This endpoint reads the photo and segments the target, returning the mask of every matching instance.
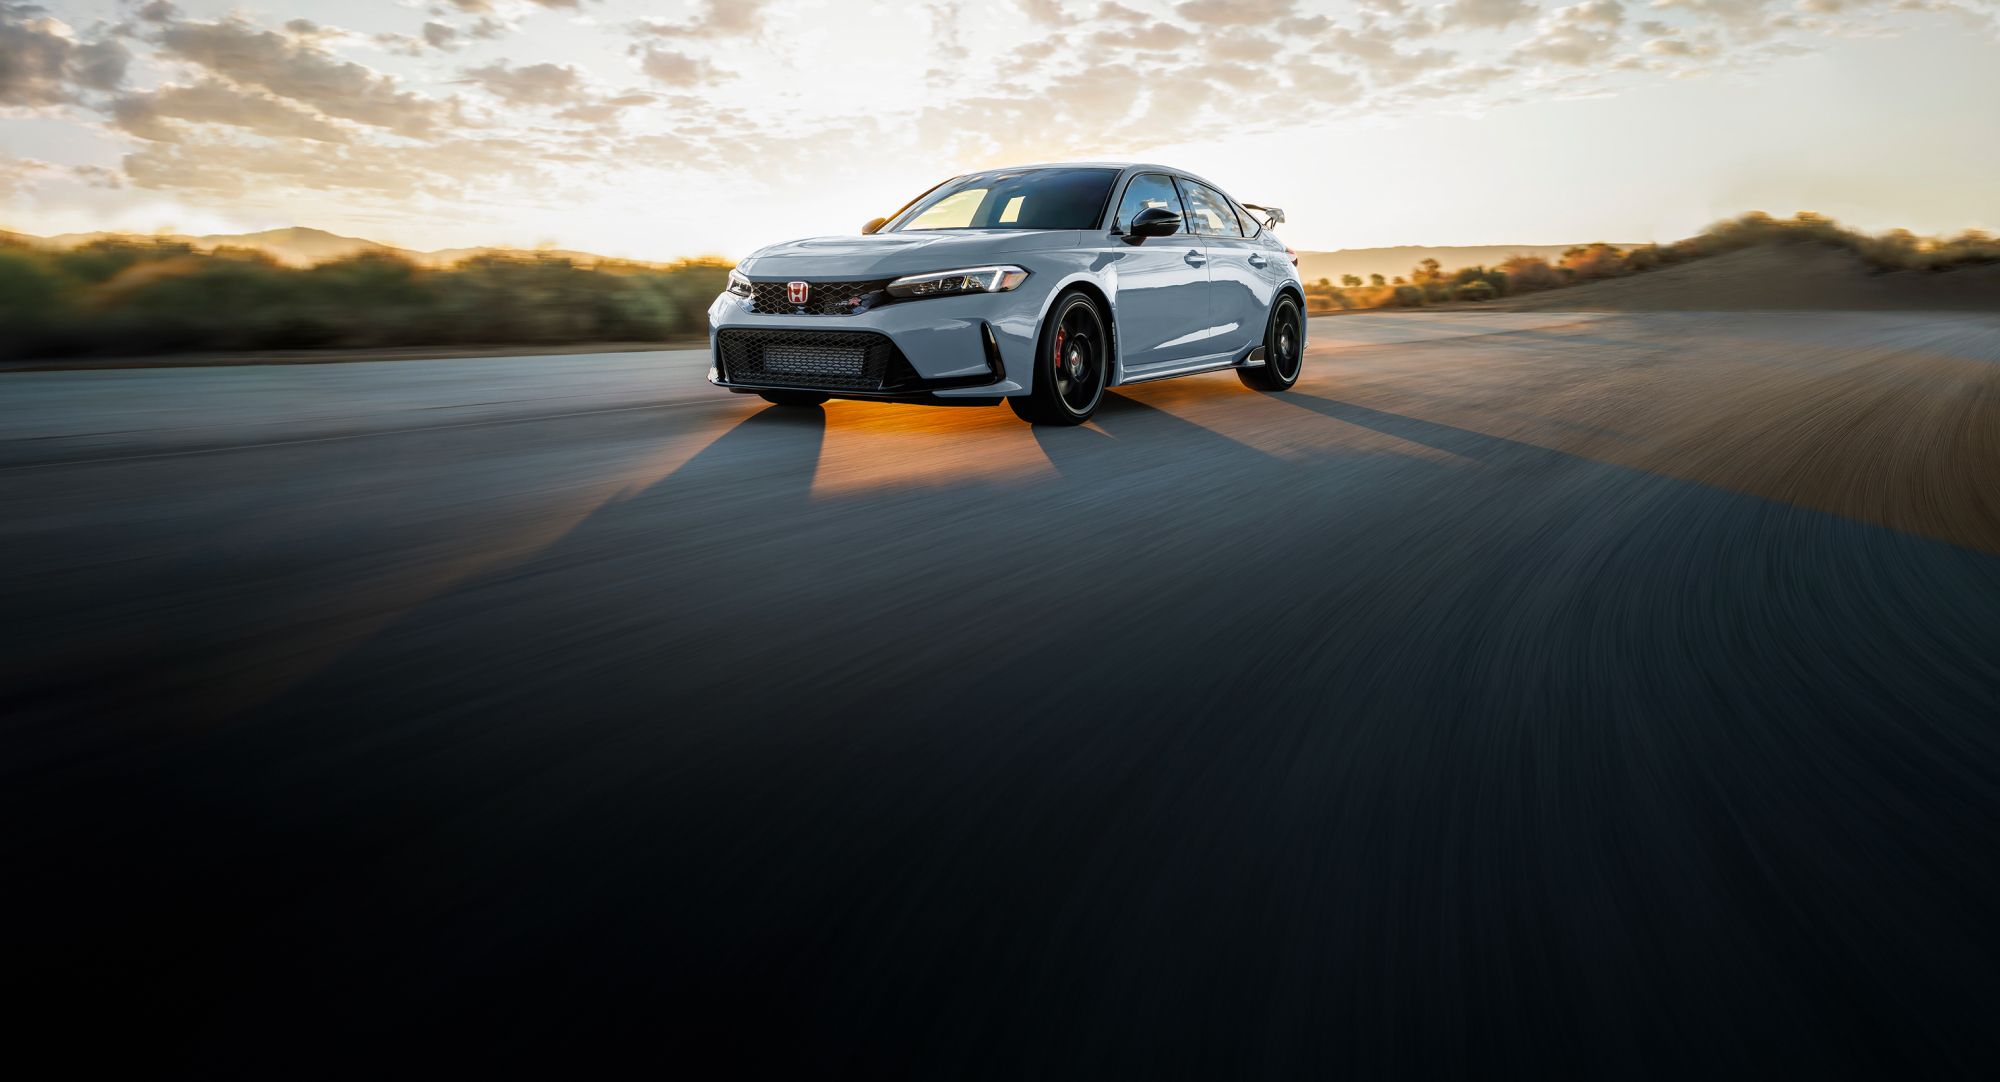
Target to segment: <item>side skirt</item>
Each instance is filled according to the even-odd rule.
[[[1264,364],[1264,347],[1259,345],[1239,355],[1216,355],[1172,366],[1126,374],[1114,386],[1122,386],[1154,381],[1182,376],[1243,367],[1255,367]]]

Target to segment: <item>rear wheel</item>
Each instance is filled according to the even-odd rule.
[[[1289,293],[1281,293],[1274,304],[1268,324],[1264,347],[1265,363],[1260,367],[1238,369],[1237,374],[1244,385],[1262,391],[1284,391],[1295,385],[1301,373],[1303,341],[1301,317],[1296,301]]]
[[[787,407],[811,407],[820,405],[829,399],[829,394],[804,391],[760,391],[758,396],[775,405]]]
[[[1102,400],[1111,360],[1111,340],[1103,315],[1089,295],[1075,291],[1058,298],[1040,336],[1030,395],[1009,397],[1008,405],[1023,419],[1037,425],[1070,426],[1082,424],[1090,418]]]

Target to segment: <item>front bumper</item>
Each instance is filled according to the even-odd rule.
[[[805,390],[837,397],[920,401],[987,400],[1027,392],[1042,297],[1018,290],[1007,293],[933,298],[888,304],[851,315],[788,315],[750,312],[747,301],[725,291],[710,305],[711,384],[733,390]],[[814,371],[811,363],[763,364],[752,350],[785,347],[792,359],[822,348],[847,353],[866,351],[861,376],[849,379]]]

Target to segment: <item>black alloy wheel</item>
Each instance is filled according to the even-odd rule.
[[[1288,293],[1281,293],[1274,304],[1267,328],[1264,346],[1265,362],[1262,366],[1238,369],[1239,380],[1247,386],[1262,391],[1284,391],[1295,385],[1302,371],[1303,338],[1301,317],[1296,300]]]
[[[1087,422],[1102,400],[1112,359],[1111,337],[1096,303],[1084,292],[1071,292],[1058,299],[1041,335],[1032,394],[1007,398],[1008,403],[1020,417],[1038,425],[1072,426]]]

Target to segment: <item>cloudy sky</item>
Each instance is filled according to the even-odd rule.
[[[274,0],[247,5],[186,0],[0,0],[0,226],[40,234],[106,228],[214,233],[306,224],[412,247],[551,244],[655,260],[703,252],[735,255],[782,237],[849,231],[951,173],[1008,162],[1124,158],[1168,161],[1210,176],[1242,199],[1285,206],[1294,247],[1672,239],[1740,210],[1818,210],[1864,228],[2000,229],[2000,0],[1359,0],[948,0],[926,4],[838,0]]]

